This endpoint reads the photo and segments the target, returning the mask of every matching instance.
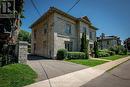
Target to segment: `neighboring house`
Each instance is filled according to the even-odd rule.
[[[127,48],[130,52],[130,38],[127,38],[124,42],[125,48]]]
[[[81,40],[82,34],[83,32],[87,32],[87,38],[89,41],[89,48],[92,49],[93,47],[94,42],[96,39],[96,32],[97,28],[95,28],[87,17],[87,16],[81,18],[77,18],[70,15],[54,7],[50,7],[50,9],[34,23],[31,25],[32,33],[32,42],[31,40],[32,51],[31,53],[35,55],[45,56],[46,57],[55,58],[57,53],[57,50],[63,48],[68,50],[69,51],[80,51]]]
[[[97,39],[99,49],[108,49],[115,46],[121,45],[121,41],[119,37],[115,36],[105,36],[105,34],[103,32],[102,34],[99,38],[98,36]]]

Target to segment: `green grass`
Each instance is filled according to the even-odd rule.
[[[20,64],[10,64],[12,65],[3,66],[5,67],[0,67],[0,87],[23,87],[24,86],[32,83],[35,82],[36,77],[37,79],[37,75],[28,65]]]
[[[130,52],[128,52],[128,55],[130,55]]]
[[[129,56],[127,55],[115,55],[113,56],[106,57],[102,57],[100,58],[111,60],[115,60],[125,57]]]
[[[86,59],[75,59],[73,60],[64,60],[66,61],[78,64],[89,66],[91,67],[102,64],[108,61],[98,60]]]

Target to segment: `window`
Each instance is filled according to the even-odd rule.
[[[47,47],[46,46],[46,41],[43,41],[43,48]]]
[[[65,49],[69,50],[67,51],[72,51],[72,45],[73,47],[72,42],[69,41],[65,41]]]
[[[94,39],[92,37],[92,32],[90,30],[89,35],[90,39]]]
[[[44,34],[48,33],[47,32],[48,27],[48,23],[45,23],[44,26]]]
[[[83,32],[86,33],[87,32],[86,27],[83,27]]]
[[[111,44],[109,43],[111,42],[107,41],[107,45]]]
[[[71,34],[71,25],[70,24],[66,24],[66,26],[65,33],[70,34]]]
[[[34,30],[34,39],[36,39],[36,30]]]

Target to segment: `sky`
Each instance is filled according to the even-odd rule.
[[[88,17],[91,21],[93,25],[99,29],[98,31],[97,29],[97,36],[99,36],[102,34],[100,33],[105,33],[105,35],[116,35],[120,37],[122,41],[123,40],[124,40],[129,37],[130,37],[130,0],[80,0],[80,2],[68,13],[71,15],[78,18],[84,16],[88,16]],[[67,12],[74,4],[77,0],[34,0],[35,3],[41,15],[45,13],[49,8],[49,7],[53,6],[56,7],[61,10],[65,12]],[[31,30],[29,27],[32,23],[36,21],[40,16],[37,12],[33,6],[31,2],[31,0],[23,0],[25,1],[24,8],[24,14],[25,18],[23,20],[22,18],[23,25],[22,23],[21,29],[23,29],[27,31],[31,32]]]

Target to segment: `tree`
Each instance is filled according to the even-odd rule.
[[[94,53],[96,58],[98,58],[98,44],[96,40],[94,43]]]
[[[18,37],[19,41],[26,41],[30,43],[31,41],[31,34],[28,32],[24,30],[20,30]]]
[[[88,46],[89,42],[86,37],[86,32],[82,34],[81,43],[81,47],[80,51],[85,53],[86,54],[86,58],[89,58],[88,50]]]

